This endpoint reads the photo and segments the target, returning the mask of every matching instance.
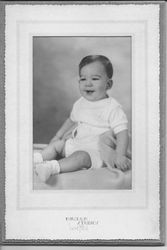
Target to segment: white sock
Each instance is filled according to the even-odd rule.
[[[44,162],[43,161],[43,158],[41,153],[39,152],[34,152],[33,157],[33,161],[35,164],[40,163]]]
[[[60,172],[60,166],[58,161],[56,160],[50,160],[52,161],[47,161],[40,163],[36,164],[35,170],[40,179],[44,182],[45,182],[49,179],[51,175],[55,174],[59,174]]]

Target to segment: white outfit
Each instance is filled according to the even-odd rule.
[[[66,141],[65,148],[65,155],[66,157],[70,155],[75,151],[82,150],[88,152],[91,158],[93,168],[97,168],[102,167],[102,161],[100,157],[99,144],[99,136],[105,132],[112,129],[114,135],[122,131],[127,129],[127,124],[128,122],[125,114],[122,109],[121,105],[113,98],[109,97],[95,102],[86,100],[86,99],[82,97],[74,103],[70,118],[73,121],[78,123],[78,126],[74,130],[72,134],[72,138],[70,138]]]

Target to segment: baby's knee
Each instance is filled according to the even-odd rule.
[[[51,142],[49,145],[59,154],[61,154],[63,152],[64,144],[65,144],[64,140],[58,140]]]
[[[83,167],[84,165],[84,168],[88,168],[87,169],[91,167],[91,160],[90,156],[87,152],[83,151],[77,151],[76,154],[77,154],[77,158],[78,158],[81,164],[79,164]]]

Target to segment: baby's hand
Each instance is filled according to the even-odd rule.
[[[57,135],[53,137],[50,142],[51,143],[58,141],[60,141],[60,139]]]
[[[126,156],[118,154],[116,154],[115,160],[115,164],[117,168],[123,171],[125,171],[131,168],[131,162]]]

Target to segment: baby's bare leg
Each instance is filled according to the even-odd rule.
[[[49,179],[51,175],[67,172],[70,172],[80,170],[84,168],[88,169],[89,168],[91,167],[91,160],[89,154],[83,151],[76,151],[68,157],[60,160],[58,161],[56,160],[46,161],[42,163],[36,164],[35,171],[36,173],[43,182],[45,182]]]
[[[41,152],[43,160],[46,161],[47,161],[51,160],[56,159],[57,155],[62,153],[64,146],[65,143],[64,140],[57,140],[52,142]]]
[[[91,161],[90,157],[88,153],[84,151],[77,151],[75,152],[66,158],[64,158],[58,161],[60,165],[60,172],[64,173],[65,172],[70,172],[80,170],[84,168],[88,169],[89,168],[91,167]]]

